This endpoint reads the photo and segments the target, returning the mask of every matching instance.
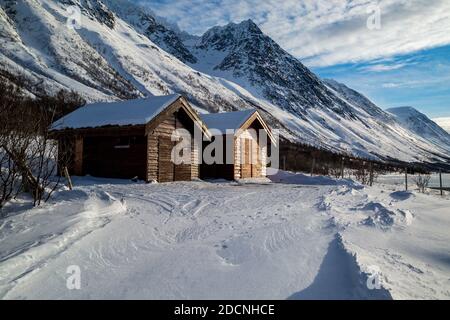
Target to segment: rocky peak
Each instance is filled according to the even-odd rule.
[[[200,44],[197,46],[203,49],[212,48],[220,51],[230,47],[237,46],[243,42],[255,37],[263,37],[264,35],[260,28],[251,20],[247,20],[237,24],[235,23],[230,23],[225,26],[220,26],[214,27],[209,30],[202,36]]]
[[[306,115],[306,110],[310,108],[328,108],[348,117],[354,117],[350,106],[336,96],[320,81],[318,77],[307,68],[297,59],[284,50],[273,40],[262,32],[260,28],[251,20],[247,20],[238,24],[232,23],[222,27],[215,27],[209,30],[202,36],[201,40],[195,48],[196,52],[204,52],[217,51],[222,53],[217,55],[221,60],[216,62],[214,70],[231,72],[235,78],[243,79],[262,92],[263,96],[274,104],[282,106],[286,110],[302,117]]]

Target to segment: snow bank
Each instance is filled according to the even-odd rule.
[[[81,191],[70,192],[62,191],[55,195],[53,202],[40,207],[27,210],[21,213],[21,218],[17,219],[14,215],[1,221],[0,236],[1,245],[0,258],[0,297],[4,296],[16,283],[23,281],[30,275],[42,268],[51,260],[56,258],[76,242],[97,229],[106,226],[115,215],[125,211],[123,204],[106,192],[100,191],[85,192]]]
[[[392,298],[388,290],[381,286],[371,289],[370,284],[373,274],[363,271],[357,261],[356,256],[347,250],[339,233],[335,238],[329,245],[327,253],[321,265],[318,273],[313,283],[305,289],[292,295],[289,299],[304,300],[314,299],[331,300],[391,300]]]
[[[321,185],[336,186],[343,185],[352,187],[357,188],[363,188],[360,184],[352,180],[346,179],[335,179],[330,177],[324,176],[314,176],[312,177],[302,173],[296,173],[287,171],[279,170],[274,174],[271,174],[274,172],[268,167],[268,177],[272,182],[289,184],[310,185]]]

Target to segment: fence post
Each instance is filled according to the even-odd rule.
[[[344,179],[344,157],[342,157],[341,162],[341,178]]]
[[[405,181],[406,191],[408,191],[408,170],[409,169],[405,168]]]
[[[442,197],[443,195],[443,188],[442,173],[442,169],[439,170],[440,186],[440,193]]]

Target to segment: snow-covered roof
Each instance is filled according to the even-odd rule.
[[[116,126],[139,125],[145,125],[181,97],[179,94],[162,96],[155,96],[143,99],[138,99],[115,102],[106,102],[89,104],[76,110],[53,123],[51,130],[90,128],[100,127],[113,125]]]
[[[221,113],[204,114],[200,115],[201,119],[205,124],[209,130],[213,129],[223,134],[227,133],[227,130],[239,130],[242,126],[256,111],[255,109],[249,109],[249,110]]]

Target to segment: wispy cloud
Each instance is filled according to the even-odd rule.
[[[178,24],[181,28],[199,35],[210,27],[232,21],[236,22],[250,18],[259,24],[263,30],[290,52],[301,59],[309,66],[325,66],[348,62],[366,61],[420,50],[450,43],[450,1],[446,0],[289,0],[282,1],[276,0],[165,0],[149,1],[141,0],[140,3],[146,3],[159,14]],[[369,30],[367,20],[374,13],[368,9],[378,6],[381,14],[381,29]]]
[[[450,117],[444,117],[440,118],[436,118],[432,120],[434,121],[445,130],[450,133]]]
[[[376,64],[367,66],[363,68],[362,69],[366,71],[373,72],[383,72],[395,70],[403,68],[405,65],[404,63],[401,63],[397,64]]]

